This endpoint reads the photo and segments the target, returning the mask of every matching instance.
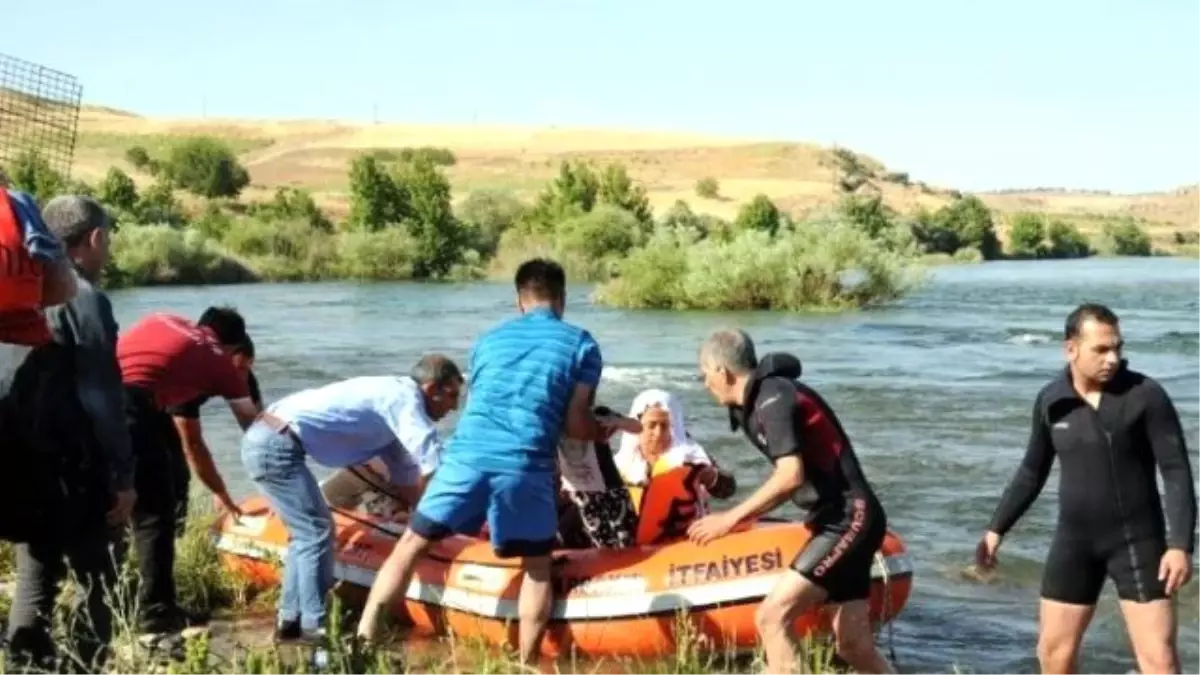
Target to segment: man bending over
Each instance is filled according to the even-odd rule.
[[[325,597],[333,582],[333,532],[329,508],[311,471],[305,466],[307,457],[327,467],[344,467],[362,464],[378,456],[386,466],[392,486],[408,503],[415,503],[419,495],[423,467],[435,467],[441,445],[434,423],[456,408],[464,378],[451,360],[437,354],[424,357],[414,370],[416,377],[359,377],[295,393],[272,405],[244,434],[241,449],[242,460],[251,479],[266,496],[287,527],[290,539],[284,566],[276,639],[283,641],[319,641],[325,614]]]
[[[813,389],[799,381],[802,365],[794,356],[784,353],[767,354],[759,363],[750,337],[741,330],[714,332],[702,346],[699,359],[706,387],[719,403],[729,407],[733,429],[742,428],[749,441],[774,464],[773,474],[754,494],[730,511],[712,514],[691,524],[689,538],[702,545],[725,535],[741,522],[768,513],[789,498],[805,512],[813,535],[757,609],[756,622],[765,650],[769,673],[791,672],[795,661],[790,629],[796,617],[824,602],[836,606],[833,622],[837,653],[858,672],[888,673],[893,671],[875,646],[868,605],[873,560],[886,535],[886,516],[860,466],[852,446],[832,409]]]
[[[357,634],[369,642],[376,637],[380,611],[407,590],[417,559],[435,542],[453,532],[477,534],[486,520],[495,554],[503,558],[521,557],[524,574],[518,605],[521,661],[535,659],[551,608],[550,554],[555,543],[557,527],[555,468],[560,435],[580,440],[596,439],[603,432],[592,413],[592,401],[603,364],[598,344],[586,330],[562,321],[566,298],[565,274],[560,264],[536,258],[520,265],[515,280],[520,316],[505,322],[483,335],[473,349],[470,366],[470,396],[456,430],[448,442],[442,462],[413,514],[408,528],[380,570],[365,605]]]

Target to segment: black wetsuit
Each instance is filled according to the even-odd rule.
[[[791,563],[793,569],[828,592],[828,602],[841,603],[869,598],[872,565],[886,533],[886,515],[862,471],[852,447],[834,412],[814,390],[798,381],[802,370],[799,360],[789,354],[766,354],[747,386],[742,409],[731,409],[731,421],[735,430],[741,425],[752,444],[773,462],[788,455],[797,455],[802,459],[805,484],[792,495],[793,502],[808,513],[806,520],[815,530],[814,536]]]
[[[1030,439],[1022,464],[1002,497],[988,529],[1003,536],[1025,512],[1043,488],[1056,456],[1061,458],[1058,525],[1045,566],[1041,597],[1070,604],[1091,605],[1097,601],[1106,576],[1113,578],[1120,599],[1144,602],[1164,598],[1164,583],[1158,579],[1159,560],[1169,546],[1193,553],[1197,513],[1193,476],[1178,415],[1168,395],[1156,381],[1123,365],[1103,391],[1098,410],[1091,407],[1075,392],[1068,369],[1041,390],[1034,405]],[[1166,497],[1165,519],[1155,477],[1156,463],[1164,478]]]

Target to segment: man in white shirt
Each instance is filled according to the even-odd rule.
[[[325,614],[324,598],[333,581],[333,535],[331,514],[316,480],[304,461],[309,458],[326,467],[341,468],[361,465],[378,458],[387,470],[389,487],[408,503],[415,504],[420,494],[423,476],[433,472],[441,455],[441,440],[433,424],[457,407],[464,377],[450,359],[437,354],[424,356],[414,368],[411,377],[359,377],[292,394],[269,407],[244,434],[240,453],[250,478],[269,499],[291,534],[285,563],[276,638],[280,640],[318,639]]]

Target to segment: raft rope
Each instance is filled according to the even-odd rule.
[[[887,616],[888,636],[888,656],[893,665],[896,665],[895,625],[895,618],[892,614],[892,573],[888,568],[888,558],[880,552],[876,552],[875,557],[880,562],[880,566],[883,570],[883,616]],[[875,638],[878,639],[878,633]]]
[[[397,502],[402,506],[407,506],[407,502],[389,489],[383,486],[361,473],[358,467],[351,466],[347,468],[349,472],[361,480],[374,490]]]

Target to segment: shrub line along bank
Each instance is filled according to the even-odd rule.
[[[97,187],[63,180],[36,152],[23,153],[8,168],[14,185],[44,200],[64,192],[93,194],[112,211],[118,224],[107,282],[111,286],[201,284],[338,279],[383,280],[463,280],[507,275],[520,261],[537,254],[560,259],[573,279],[598,283],[595,300],[617,307],[675,309],[845,309],[890,302],[910,291],[923,280],[922,256],[933,253],[961,260],[1004,258],[992,212],[977,197],[958,194],[941,209],[902,215],[889,208],[880,197],[880,182],[910,184],[905,173],[878,173],[845,148],[831,151],[842,195],[836,206],[794,218],[761,194],[743,205],[733,222],[695,212],[682,199],[656,218],[645,191],[619,163],[597,168],[588,163],[566,162],[530,205],[503,191],[475,191],[454,209],[450,183],[442,168],[457,161],[449,150],[428,147],[365,152],[352,159],[349,169],[350,214],[344,223],[333,223],[304,190],[280,187],[270,201],[247,203],[237,201],[250,176],[227,144],[209,137],[184,137],[154,155],[138,145],[127,150],[126,162],[155,181],[139,193],[133,178],[115,166]],[[1013,257],[1036,258],[1082,257],[1093,254],[1151,255],[1150,236],[1131,219],[1107,219],[1096,241],[1089,241],[1074,224],[1036,214],[1019,214],[1012,219],[1010,244]],[[706,177],[695,184],[698,199],[720,199],[719,182]],[[1177,233],[1178,244],[1195,245]]]

